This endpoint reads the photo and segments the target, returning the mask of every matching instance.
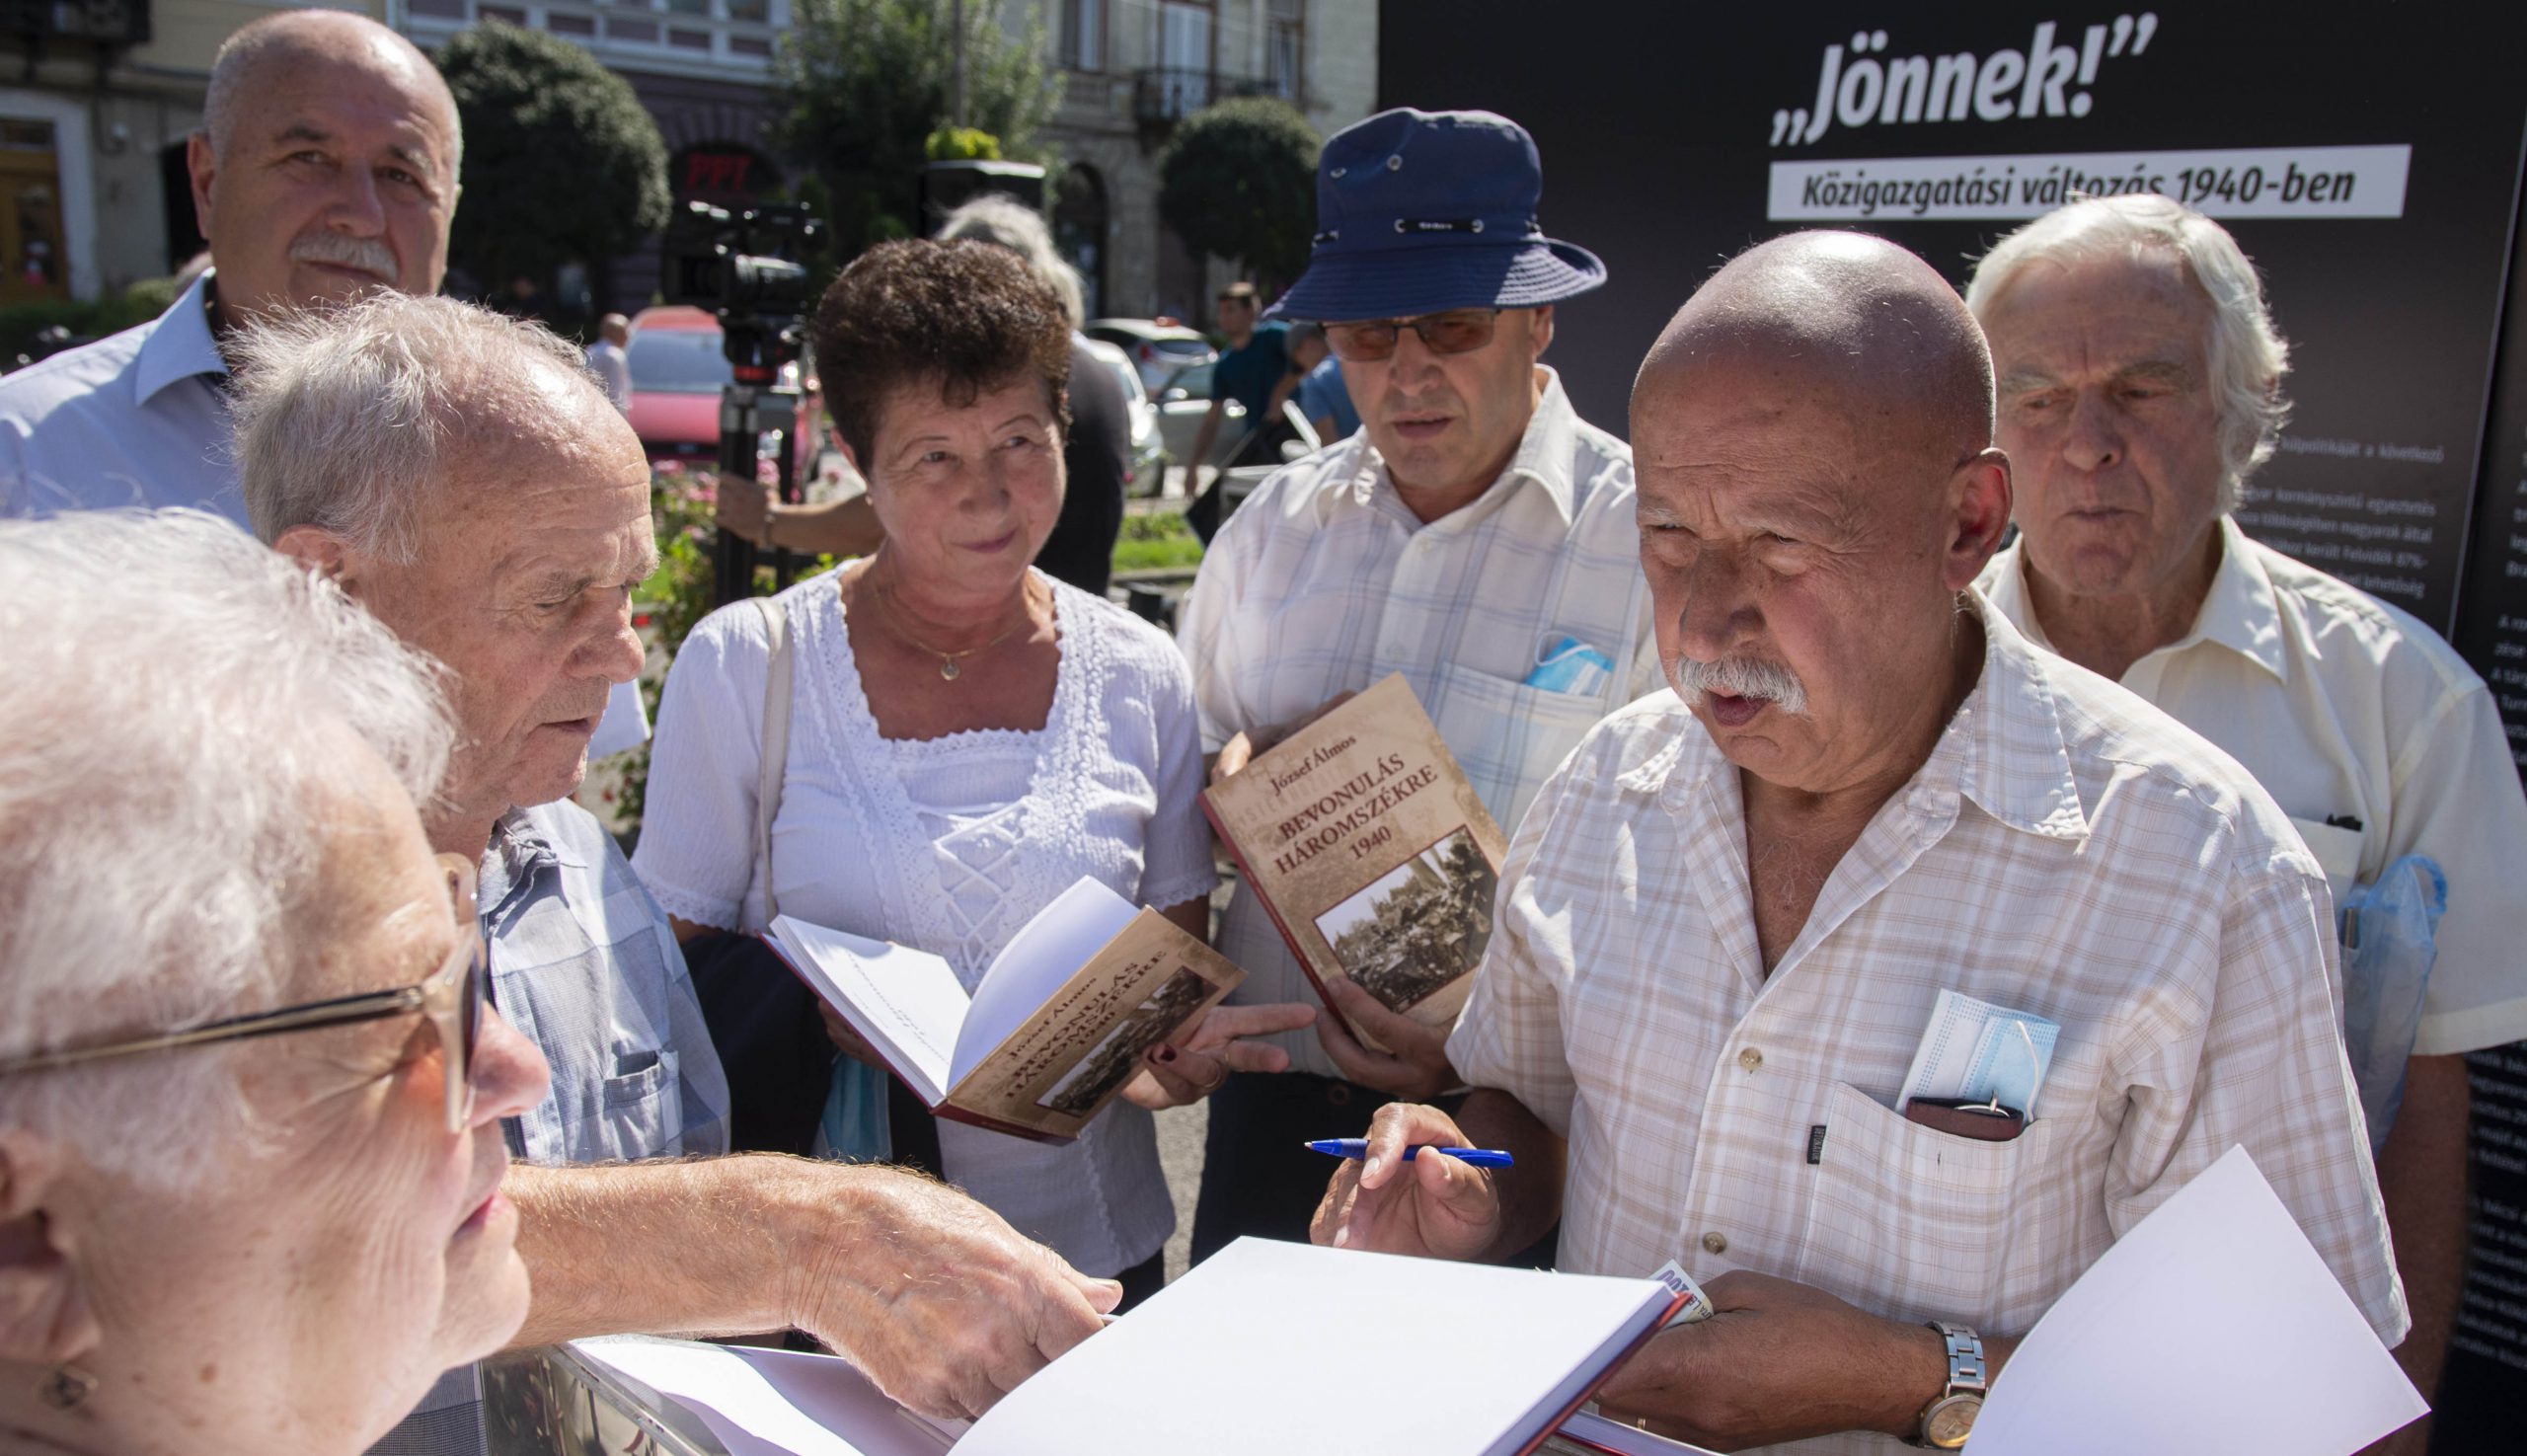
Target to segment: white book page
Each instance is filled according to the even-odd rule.
[[[1975,1456],[2223,1456],[2266,1452],[2303,1456],[2345,1456],[2424,1414],[2427,1408],[2242,1147],[2235,1147],[2114,1244],[2042,1317],[2000,1375],[1976,1422],[1969,1447]],[[2171,1376],[2199,1354],[2198,1378]]]
[[[782,916],[771,925],[766,936],[817,993],[874,1045],[931,1107],[940,1105],[953,1083],[950,1068],[959,1030],[968,1015],[969,1001],[948,962],[937,956]]]
[[[960,1032],[955,1036],[946,1087],[952,1088],[1041,1008],[1067,980],[1109,944],[1138,914],[1134,907],[1102,882],[1085,876],[1032,918],[1001,950],[978,982]]]
[[[853,1366],[839,1358],[786,1351],[636,1339],[576,1341],[573,1347],[582,1355],[613,1368],[693,1412],[733,1456],[944,1456],[955,1443],[957,1428],[928,1420],[889,1401]]]
[[[1387,1256],[1248,1238],[1235,1243],[1020,1386],[982,1418],[957,1445],[957,1456],[1079,1456],[1190,1451],[1206,1456],[1286,1456],[1290,1453],[1424,1453],[1428,1456],[1501,1456],[1516,1451],[1561,1411],[1549,1401],[1578,1371],[1592,1376],[1666,1312],[1672,1296],[1652,1279],[1592,1277]]]

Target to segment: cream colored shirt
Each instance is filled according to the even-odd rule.
[[[2126,692],[2033,648],[1984,603],[1988,647],[1981,678],[1921,768],[1880,809],[1833,871],[1800,936],[1766,975],[1752,917],[1739,774],[1671,691],[1627,706],[1594,730],[1547,785],[1512,840],[1491,948],[1448,1051],[1470,1083],[1507,1091],[1570,1142],[1560,1264],[1576,1272],[1645,1274],[1672,1257],[1701,1278],[1741,1267],[1810,1283],[1888,1319],[1953,1319],[1993,1335],[2023,1334],[2113,1241],[2233,1145],[2243,1143],[2383,1341],[2397,1342],[2409,1324],[2336,1018],[2324,880],[2277,806],[2230,760]],[[2055,1020],[2061,1035],[2027,1130],[2011,1142],[1975,1142],[1905,1121],[1893,1105],[1942,988]],[[1852,1432],[1789,1447],[1803,1452],[1898,1452],[1894,1439]]]
[[[2121,682],[2241,761],[2283,807],[2326,872],[2336,899],[2404,854],[2427,854],[2446,872],[2450,889],[2414,1054],[2452,1054],[2527,1038],[2527,963],[2519,945],[2527,926],[2527,796],[2487,685],[2440,637],[2409,614],[2250,538],[2232,521],[2222,522],[2223,560],[2192,632],[2133,663]],[[2048,647],[2024,576],[2023,546],[2014,545],[1989,564],[1980,584],[2029,640]]]
[[[1363,689],[1392,672],[1403,672],[1504,833],[1554,768],[1603,715],[1660,682],[1647,591],[1639,561],[1631,454],[1625,443],[1579,420],[1551,369],[1538,370],[1545,391],[1517,451],[1498,480],[1467,507],[1425,525],[1403,503],[1366,433],[1357,434],[1273,474],[1223,525],[1185,603],[1178,639],[1191,669],[1206,753],[1236,732],[1290,723],[1339,693]],[[1220,951],[1250,974],[1233,1000],[1251,1002],[1315,1000],[1285,943],[1256,898],[1241,885],[1222,918]],[[1523,685],[1547,646],[1568,635],[1606,654],[1615,667],[1594,691],[1563,693]],[[1302,1072],[1340,1076],[1312,1030],[1275,1036]]]

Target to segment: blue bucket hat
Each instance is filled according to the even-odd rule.
[[[1318,173],[1318,227],[1308,268],[1267,313],[1266,317],[1335,322],[1408,317],[1459,308],[1538,306],[1577,295],[1605,282],[1605,265],[1585,249],[1545,237],[1536,218],[1542,186],[1540,158],[1532,139],[1520,125],[1493,113],[1394,110],[1375,115],[1337,133],[1325,146]]]

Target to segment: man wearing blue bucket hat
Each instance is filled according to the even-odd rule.
[[[1495,818],[1512,827],[1540,784],[1597,719],[1660,681],[1635,522],[1632,455],[1624,442],[1578,419],[1554,372],[1538,361],[1555,335],[1555,304],[1600,286],[1606,269],[1595,256],[1540,230],[1541,160],[1526,130],[1493,113],[1383,112],[1333,136],[1319,164],[1318,226],[1310,267],[1269,315],[1322,324],[1363,424],[1359,432],[1272,475],[1220,528],[1185,607],[1179,639],[1191,665],[1206,742],[1221,777],[1337,699],[1403,672]],[[1359,1134],[1391,1093],[1426,1099],[1453,1084],[1442,1035],[1345,985],[1315,1035],[1283,1035],[1293,1071],[1275,1077],[1233,1075],[1211,1101],[1208,1158],[1192,1241],[1196,1258],[1244,1233],[1304,1239],[1325,1176],[1301,1140]],[[1242,998],[1288,1001],[1305,994],[1300,970],[1263,908],[1241,890],[1224,915],[1221,949],[1250,972]],[[1393,1050],[1373,1051],[1346,1033],[1345,1019]]]

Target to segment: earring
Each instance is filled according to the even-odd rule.
[[[68,1412],[80,1406],[94,1391],[99,1383],[95,1377],[74,1365],[64,1363],[53,1368],[38,1386],[38,1394],[44,1404],[57,1411]]]

